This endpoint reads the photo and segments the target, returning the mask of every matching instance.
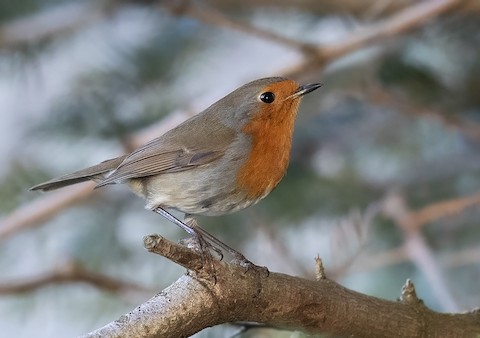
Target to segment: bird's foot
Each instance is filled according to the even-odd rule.
[[[244,255],[227,245],[209,233],[199,226],[195,219],[191,215],[187,215],[184,221],[190,229],[192,229],[196,237],[202,241],[199,245],[209,252],[211,257],[211,251],[213,251],[219,255],[221,261],[223,257],[222,249],[232,255],[235,263],[237,263],[245,269],[245,273],[251,270],[267,276],[269,276],[269,272],[267,268],[256,265],[247,259],[246,259]]]
[[[208,256],[212,259],[214,259],[213,255],[212,257],[212,252],[213,252],[217,255],[218,255],[220,262],[223,258],[223,253],[220,248],[219,248],[215,246],[204,238],[201,233],[195,232],[194,236],[193,234],[193,239],[197,242],[199,250],[200,251],[202,255]]]
[[[208,276],[212,278],[215,285],[217,281],[215,266],[215,261],[217,258],[212,255],[212,252],[218,255],[220,260],[223,258],[223,254],[220,249],[217,248],[207,241],[201,234],[195,233],[190,237],[181,241],[181,245],[182,244],[198,252],[201,256],[203,263],[204,270]]]
[[[244,268],[244,272],[246,273],[251,270],[260,274],[262,274],[268,277],[270,273],[267,267],[263,266],[259,266],[255,264],[249,260],[242,254],[238,252],[236,252],[232,255],[234,255],[234,262],[238,264]]]

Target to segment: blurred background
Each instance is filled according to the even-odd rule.
[[[314,278],[314,256],[321,255],[329,278],[362,293],[395,300],[408,277],[415,283],[419,295],[431,309],[444,312],[463,311],[480,306],[480,153],[480,5],[479,1],[351,0],[253,1],[104,1],[28,0],[0,2],[0,283],[0,337],[65,337],[86,333],[118,318],[178,279],[185,271],[164,258],[146,252],[141,237],[156,232],[176,242],[187,235],[159,216],[143,209],[143,202],[122,185],[93,191],[88,183],[45,194],[27,191],[30,186],[124,153],[157,136],[249,81],[266,76],[287,76],[301,83],[322,82],[323,88],[304,98],[296,127],[289,171],[277,189],[256,206],[226,217],[200,218],[200,223],[213,234],[245,254],[251,261],[275,271]],[[302,332],[282,332],[269,329],[253,329],[239,337],[303,337]],[[225,325],[200,332],[196,337],[229,337],[239,331],[239,327]]]

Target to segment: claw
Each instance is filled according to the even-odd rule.
[[[214,263],[214,259],[212,255],[210,250],[212,250],[218,253],[217,251],[218,249],[214,247],[203,238],[200,234],[196,233],[195,233],[193,237],[192,237],[196,242],[204,263],[209,265],[208,270],[209,274],[213,279],[214,284],[218,283],[217,282],[217,278]]]
[[[250,270],[261,273],[264,273],[266,277],[268,277],[270,273],[267,267],[263,266],[259,266],[253,263],[249,260],[245,258],[245,256],[239,253],[238,252],[235,256],[234,260],[239,263],[240,266],[244,267],[245,271],[243,272],[246,273]]]
[[[269,272],[266,267],[260,267],[247,260],[244,255],[233,249],[200,227],[194,217],[187,213],[183,222],[161,207],[158,207],[152,210],[180,227],[196,239],[198,249],[202,254],[206,261],[209,261],[215,282],[216,280],[212,251],[218,255],[220,262],[224,257],[222,250],[224,250],[233,255],[235,260],[240,262],[240,265],[245,268],[245,273],[252,269],[256,271],[263,271],[268,278]]]

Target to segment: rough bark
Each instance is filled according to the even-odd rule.
[[[145,236],[145,244],[148,250],[159,254],[188,269],[187,273],[161,292],[129,313],[84,337],[187,337],[205,328],[223,323],[249,321],[286,329],[299,329],[312,333],[328,333],[356,337],[477,337],[480,333],[480,314],[476,311],[459,314],[446,314],[434,312],[426,307],[416,296],[413,285],[408,280],[399,301],[389,301],[365,295],[348,289],[326,278],[322,271],[317,271],[317,280],[313,281],[258,269],[247,269],[236,262],[215,261],[207,264],[202,256],[194,250],[182,245],[172,243],[157,235]]]

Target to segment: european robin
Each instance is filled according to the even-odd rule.
[[[198,114],[130,153],[46,182],[35,186],[30,189],[47,191],[89,180],[97,182],[97,187],[118,183],[127,183],[132,191],[146,200],[146,208],[157,212],[197,237],[204,236],[239,256],[239,254],[200,228],[191,215],[215,216],[231,213],[255,204],[269,194],[281,180],[288,167],[294,123],[302,96],[315,90],[322,85],[317,83],[302,86],[291,80],[279,77],[271,77],[250,82],[240,87]],[[184,213],[186,219],[182,223],[165,209],[175,209]]]

